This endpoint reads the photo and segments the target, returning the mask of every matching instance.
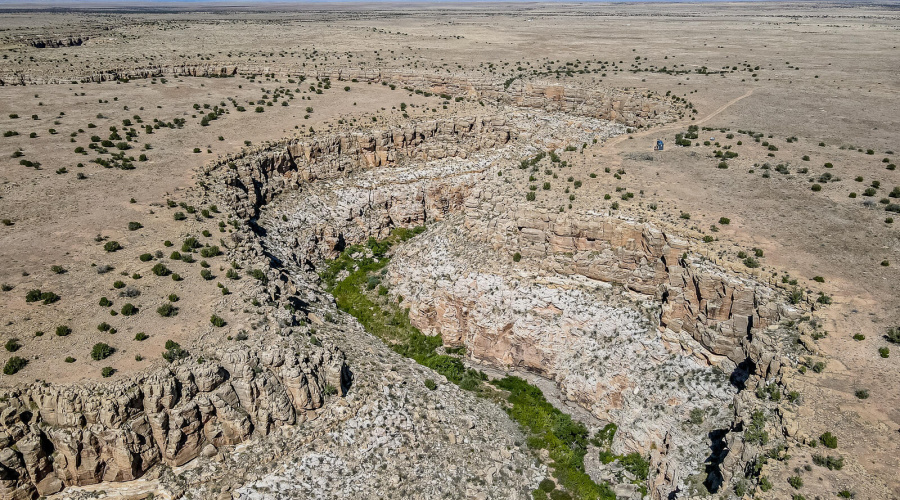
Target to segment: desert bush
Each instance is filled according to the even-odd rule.
[[[520,253],[519,252],[515,252],[512,257],[514,262],[518,262],[520,261],[522,257]]]
[[[200,273],[200,274],[203,279],[208,281],[213,279],[214,277],[209,269],[202,269]]]
[[[114,368],[107,366],[102,369],[101,372],[102,377],[107,378],[111,377],[115,372],[116,371]]]
[[[147,262],[153,259],[153,258],[152,254],[148,253],[144,253],[139,256],[139,260],[142,262]]]
[[[91,358],[96,361],[105,359],[113,354],[114,349],[108,345],[104,343],[98,343],[93,346],[91,353]]]
[[[123,247],[116,241],[109,241],[104,244],[104,250],[108,252],[114,252],[119,250]]]
[[[138,313],[138,308],[131,303],[127,303],[122,306],[120,313],[124,316],[130,316],[134,315]]]
[[[159,276],[168,276],[171,272],[165,265],[161,263],[157,263],[151,270],[154,275]]]
[[[200,249],[200,255],[205,258],[211,258],[217,256],[221,254],[221,252],[218,246],[208,246]]]
[[[267,276],[266,276],[265,272],[260,269],[252,269],[249,273],[250,276],[260,281],[265,284],[268,280]]]
[[[836,449],[838,445],[837,438],[829,431],[828,431],[820,435],[819,439],[820,443],[828,448],[832,449]]]
[[[221,327],[225,326],[226,323],[224,319],[214,314],[213,314],[210,319],[211,324],[216,327]]]
[[[21,345],[18,340],[19,339],[12,338],[14,339],[10,339],[4,344],[5,349],[9,352],[14,352],[20,349]]]
[[[70,328],[67,326],[61,325],[56,327],[55,332],[57,336],[59,336],[63,337],[68,336],[72,332]]]
[[[73,363],[77,360],[73,357],[69,356],[64,359],[64,362],[69,363]]]
[[[878,350],[880,357],[884,358],[888,358],[890,354],[890,349],[887,347],[883,347],[878,349]]]
[[[185,214],[182,212],[178,211],[173,214],[173,216],[174,220],[179,221],[185,220],[187,218]]]
[[[103,332],[107,332],[109,331],[111,327],[108,323],[104,322],[102,322],[97,327],[99,331]]]
[[[803,481],[801,477],[799,476],[790,476],[787,481],[794,489],[800,489],[803,485]]]
[[[3,373],[7,375],[13,375],[25,367],[28,363],[26,359],[16,356],[12,356],[14,357],[9,358],[4,366]]]
[[[828,468],[830,470],[841,470],[844,465],[844,461],[843,457],[825,456],[818,454],[813,454],[812,459],[814,464],[819,466]]]
[[[436,390],[437,386],[437,385],[434,380],[433,380],[429,378],[424,381],[424,385],[430,390]]]
[[[763,412],[757,409],[751,416],[751,420],[747,426],[744,437],[745,442],[752,444],[764,445],[768,443],[769,436],[765,429],[765,416]]]
[[[859,399],[868,399],[869,397],[869,391],[865,389],[859,389],[855,391],[855,396]]]
[[[822,186],[820,184],[816,183],[811,186],[811,190],[815,192],[818,192],[822,190]]]
[[[167,362],[171,363],[179,359],[182,359],[188,356],[189,353],[181,347],[178,343],[171,340],[167,340],[165,344],[165,352],[163,352],[162,356]]]
[[[170,303],[165,303],[156,309],[158,314],[164,317],[171,317],[177,315],[178,311],[178,308],[174,306]]]
[[[133,221],[128,223],[128,230],[130,231],[134,231],[142,228],[143,226],[139,222],[135,222]]]

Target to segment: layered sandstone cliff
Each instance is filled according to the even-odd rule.
[[[322,348],[284,340],[259,348],[225,348],[162,367],[117,382],[62,387],[38,383],[2,393],[0,432],[2,478],[0,493],[5,498],[29,498],[57,493],[64,487],[137,479],[158,463],[177,467],[203,454],[214,455],[220,447],[238,444],[254,436],[265,436],[280,426],[300,424],[316,417],[316,410],[325,405],[327,393],[342,395],[350,383],[343,353],[335,347]]]

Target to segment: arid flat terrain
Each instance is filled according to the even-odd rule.
[[[5,343],[0,498],[87,497],[100,488],[113,495],[210,498],[375,497],[393,493],[415,498],[900,498],[900,171],[899,9],[893,4],[748,2],[652,4],[347,4],[0,6],[0,342]]]

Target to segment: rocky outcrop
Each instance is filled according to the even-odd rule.
[[[287,78],[366,82],[405,87],[411,90],[460,97],[497,101],[517,107],[567,112],[573,115],[608,120],[640,128],[666,123],[686,112],[682,102],[643,91],[603,87],[589,88],[546,81],[516,80],[510,84],[482,75],[441,75],[425,71],[415,72],[408,69],[339,67],[308,69],[302,66],[262,64],[243,64],[208,62],[195,64],[159,65],[130,68],[112,68],[88,75],[41,76],[18,73],[0,74],[0,85],[68,83],[76,79],[84,83],[162,77],[231,77],[239,75],[276,75]],[[34,43],[51,43],[43,41]]]
[[[775,357],[761,355],[767,349],[759,344],[751,347],[752,341],[784,317],[797,318],[800,310],[788,306],[772,288],[747,276],[743,277],[728,272],[697,256],[688,256],[690,245],[688,240],[663,232],[650,224],[626,220],[610,215],[562,215],[527,210],[519,211],[505,223],[510,238],[502,243],[505,250],[544,261],[554,271],[568,275],[578,275],[603,282],[618,284],[629,290],[661,300],[660,328],[676,333],[685,332],[711,352],[710,362],[731,369],[748,359],[757,365],[763,378],[779,373],[780,361]],[[467,212],[467,224],[471,227],[484,217],[479,199],[476,195],[468,204],[473,210]]]
[[[241,217],[256,218],[261,207],[286,190],[299,188],[301,184],[317,180],[330,180],[349,177],[353,173],[368,169],[390,167],[413,161],[429,161],[451,157],[467,158],[472,152],[504,146],[515,137],[515,131],[503,117],[472,117],[418,122],[402,127],[358,133],[341,133],[320,137],[285,140],[247,157],[231,156],[207,167],[207,173],[215,171],[224,186],[222,194]]]
[[[317,416],[317,412],[325,403],[327,394],[343,395],[350,383],[344,355],[339,349],[300,345],[292,341],[280,341],[263,348],[221,348],[202,357],[176,363],[117,382],[74,386],[34,385],[4,392],[0,398],[0,493],[5,498],[30,498],[59,492],[63,487],[137,479],[158,463],[177,467],[203,454],[216,454],[218,449],[243,442],[254,436],[265,436],[282,426],[298,425]]]

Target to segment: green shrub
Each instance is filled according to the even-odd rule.
[[[105,359],[113,354],[114,349],[108,345],[104,343],[98,343],[93,346],[91,353],[91,358],[96,361]]]
[[[157,263],[151,270],[155,276],[168,276],[171,272],[165,265],[161,263]]]
[[[520,253],[519,252],[515,252],[512,257],[514,262],[518,262],[520,261],[522,257]]]
[[[134,315],[138,313],[138,308],[134,306],[134,305],[130,303],[125,303],[122,307],[120,311],[123,316],[130,316]]]
[[[104,244],[104,250],[108,252],[114,252],[119,250],[122,248],[120,244],[116,241],[109,241]]]
[[[5,349],[9,352],[14,352],[20,349],[21,345],[19,344],[18,339],[13,338],[13,339],[8,340],[5,344]]]
[[[841,470],[844,465],[844,461],[843,457],[836,457],[830,456],[824,457],[818,454],[814,454],[812,457],[813,463],[819,466],[825,467],[831,470]]]
[[[139,260],[142,262],[147,262],[153,259],[153,258],[152,254],[148,253],[144,253],[139,256]]]
[[[800,489],[803,485],[803,481],[801,477],[799,476],[790,476],[787,481],[794,489]]]
[[[719,220],[719,224],[722,225],[729,225],[730,223],[730,219],[725,217],[721,217]]]
[[[773,486],[768,477],[764,476],[760,478],[759,485],[760,489],[764,492],[771,490]]]
[[[200,273],[201,277],[205,280],[212,280],[214,277],[209,269],[202,269]]]
[[[25,297],[25,301],[29,303],[39,301],[42,294],[41,289],[33,289],[26,293]]]
[[[859,341],[865,340],[865,335],[857,333],[858,334],[853,335],[853,339]]]
[[[265,284],[266,283],[268,282],[268,279],[265,273],[265,272],[260,269],[254,269],[250,270],[249,275]]]
[[[108,332],[111,328],[111,327],[108,323],[104,322],[101,322],[97,327],[99,331],[104,332]]]
[[[178,308],[174,306],[170,303],[165,303],[156,309],[158,314],[164,317],[171,317],[177,315],[178,311]]]
[[[64,361],[67,363],[72,363],[76,361],[76,359],[70,356],[67,356]]]
[[[619,460],[620,464],[628,471],[642,481],[646,480],[649,473],[649,463],[641,454],[634,452],[623,457]]]
[[[221,252],[218,246],[209,246],[201,249],[200,251],[200,255],[205,258],[211,258],[217,256],[221,254]]]
[[[71,329],[67,326],[62,325],[57,327],[55,331],[55,332],[57,336],[65,337],[71,334]]]
[[[892,327],[887,330],[885,337],[889,342],[900,344],[900,327]]]
[[[765,430],[765,414],[761,411],[758,410],[753,412],[750,423],[747,426],[744,436],[744,440],[749,443],[763,445],[767,444],[769,438],[768,434]]]
[[[747,258],[743,260],[744,265],[749,268],[756,268],[760,267],[760,265],[759,261],[752,257],[747,257]]]
[[[181,281],[182,279],[182,277],[177,273],[173,273],[171,276],[174,282],[175,281]]]
[[[22,369],[27,365],[28,361],[26,359],[16,356],[12,356],[14,357],[9,358],[4,366],[3,373],[7,375],[13,375]]]
[[[878,349],[879,354],[881,358],[888,358],[890,354],[890,349],[887,347],[883,347]]]
[[[819,440],[821,444],[831,449],[836,449],[838,445],[837,438],[829,431],[820,435]]]
[[[811,190],[815,192],[818,192],[822,190],[822,186],[820,184],[816,183],[811,186]]]
[[[125,287],[125,283],[122,281],[120,280],[118,280],[114,282],[113,287],[116,289],[120,289]]]
[[[429,378],[424,381],[424,385],[430,390],[436,390],[437,386],[437,385],[434,380],[433,380]]]
[[[179,221],[185,220],[187,218],[185,214],[182,212],[178,211],[173,214],[173,216],[174,220]]]
[[[110,367],[107,366],[102,369],[101,372],[102,377],[107,378],[111,377],[115,372],[116,371],[114,368]]]
[[[859,399],[868,399],[869,397],[869,391],[865,389],[859,389],[855,391],[855,396]]]
[[[186,350],[182,349],[178,343],[171,340],[167,340],[165,344],[165,350],[162,354],[163,358],[170,363],[180,359],[186,358],[189,354]]]
[[[128,223],[128,230],[130,231],[134,231],[142,228],[144,226],[138,222],[133,222],[133,221]]]
[[[196,238],[192,237],[189,237],[182,241],[181,251],[185,253],[193,252],[197,248],[201,246],[200,242]]]
[[[226,323],[224,319],[214,314],[213,314],[210,319],[211,324],[216,327],[221,327],[225,326]]]

